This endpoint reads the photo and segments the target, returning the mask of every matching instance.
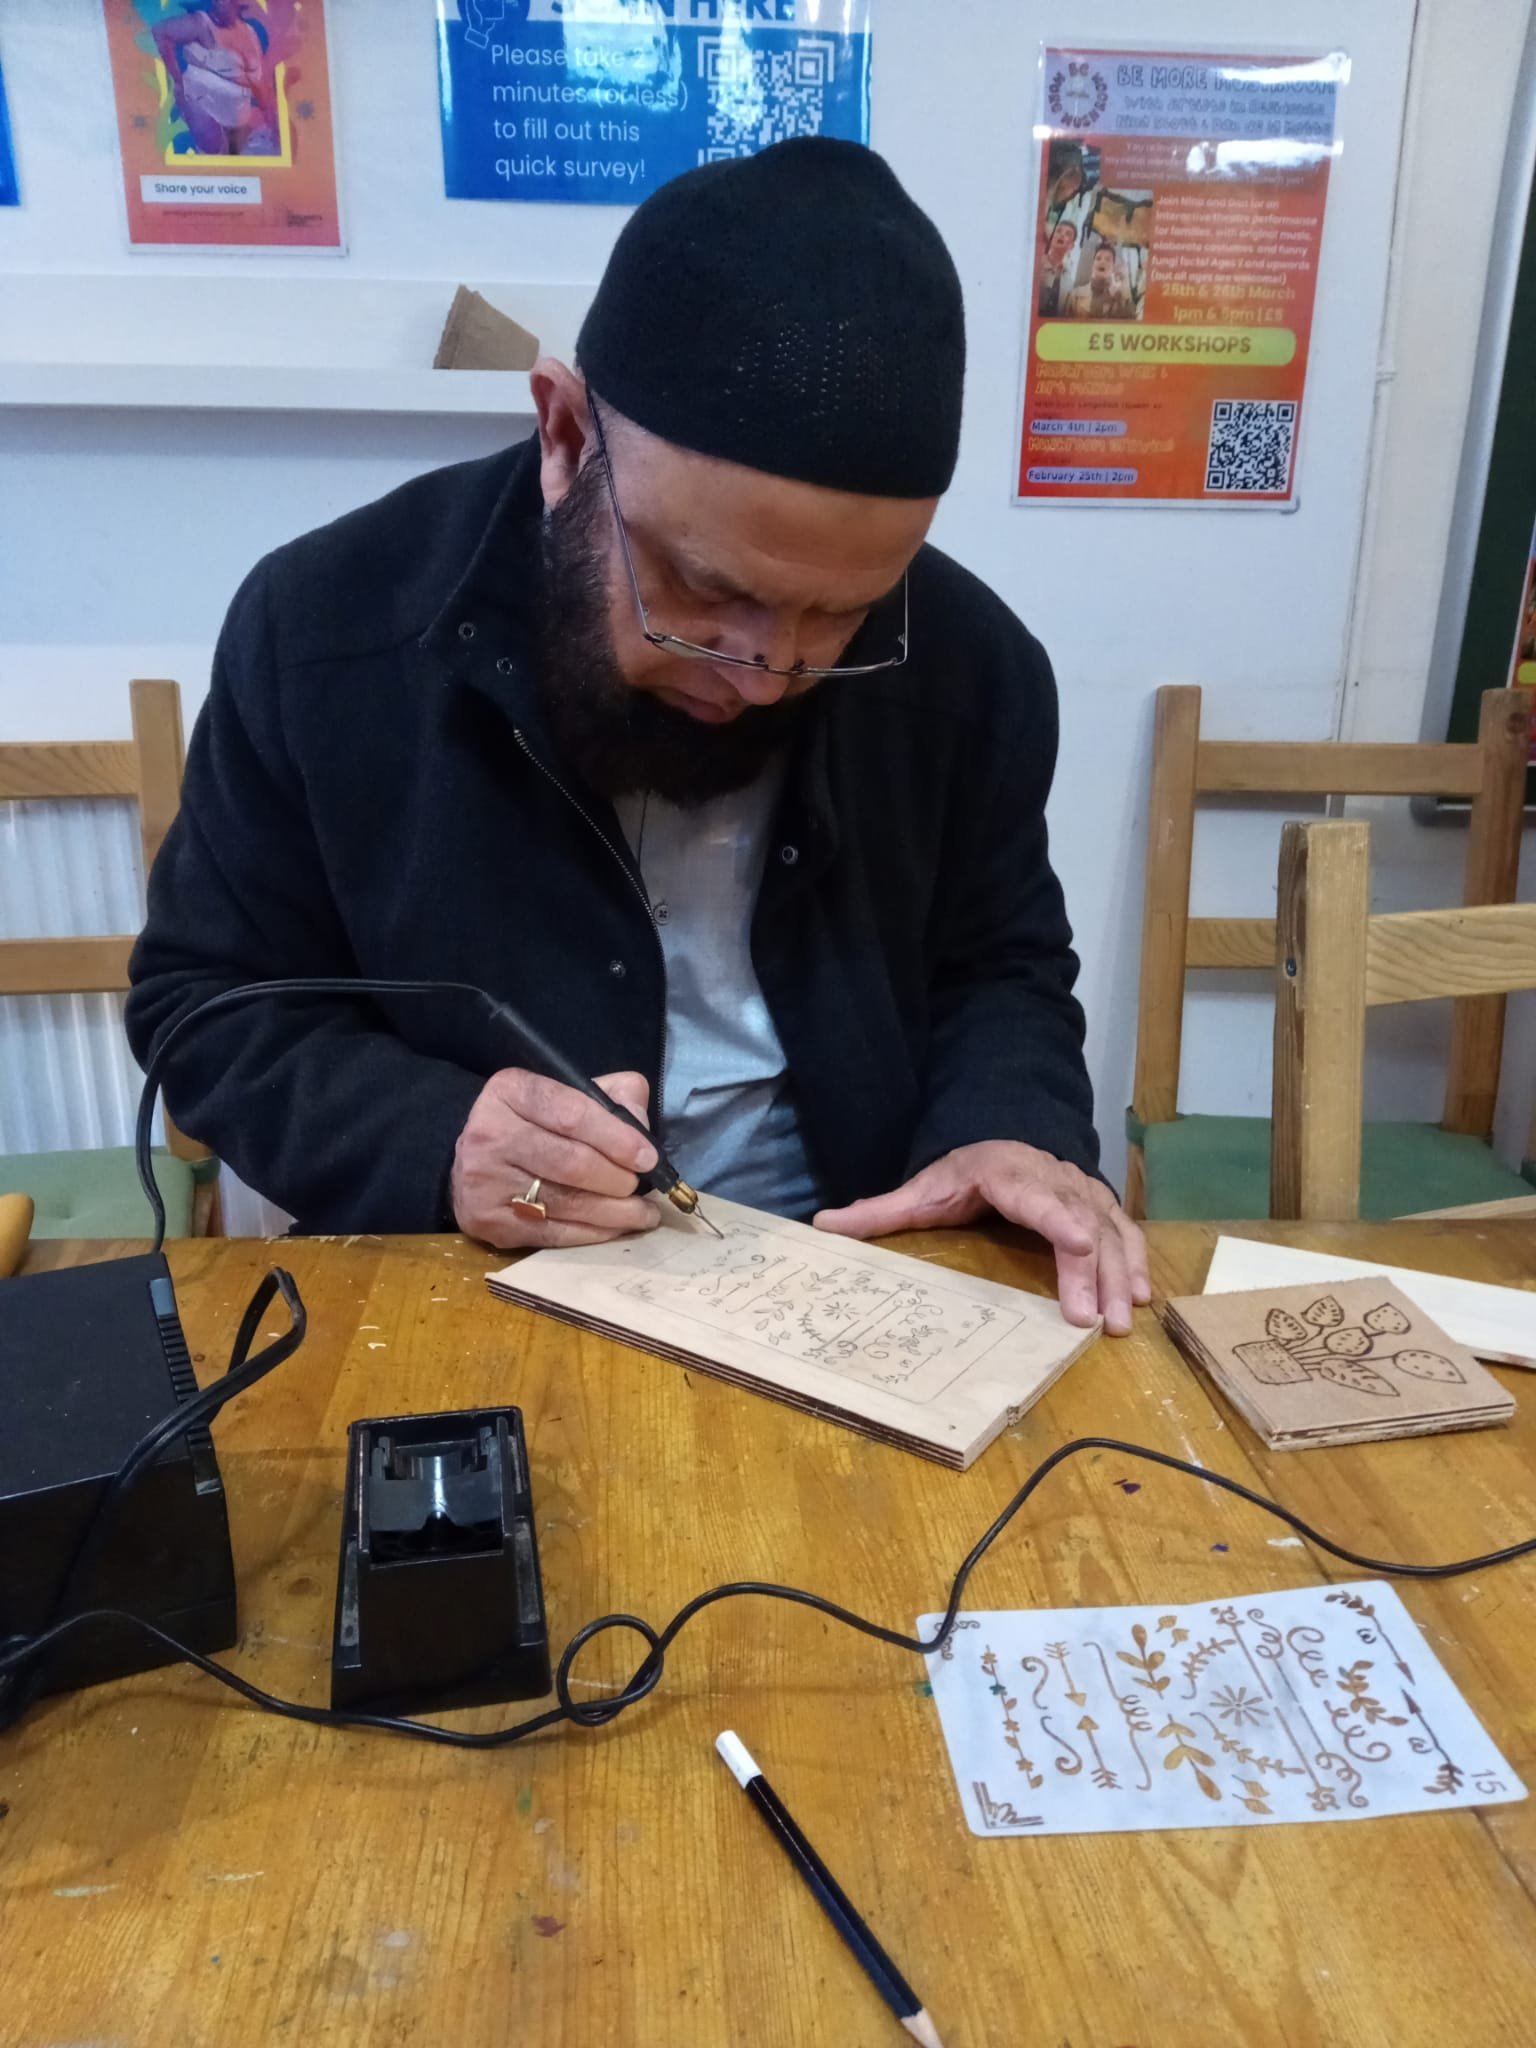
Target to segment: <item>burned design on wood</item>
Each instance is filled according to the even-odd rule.
[[[1357,1392],[1387,1399],[1401,1398],[1402,1390],[1380,1368],[1389,1366],[1408,1378],[1442,1384],[1464,1384],[1465,1375],[1455,1361],[1423,1348],[1381,1349],[1384,1340],[1413,1334],[1410,1319],[1393,1303],[1383,1303],[1365,1313],[1357,1325],[1346,1322],[1343,1309],[1334,1295],[1323,1295],[1304,1309],[1300,1318],[1279,1307],[1270,1308],[1265,1320],[1265,1338],[1234,1344],[1233,1355],[1258,1380],[1267,1385],[1298,1384],[1321,1378]]]
[[[755,1229],[728,1224],[723,1240],[687,1238],[661,1264],[618,1285],[619,1294],[793,1357],[918,1401],[933,1399],[1020,1321],[926,1277],[897,1277],[832,1248],[815,1257],[797,1256]]]

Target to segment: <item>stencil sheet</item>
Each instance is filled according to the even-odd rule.
[[[944,1649],[926,1661],[967,1820],[975,1834],[1068,1834],[1340,1820],[1519,1801],[1526,1793],[1388,1585],[1363,1581],[1170,1607],[1132,1607],[962,1614]],[[942,1617],[928,1614],[917,1625],[930,1635]]]

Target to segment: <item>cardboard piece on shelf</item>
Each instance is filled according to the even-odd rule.
[[[460,285],[451,304],[433,367],[443,369],[528,371],[540,355],[539,338],[490,303],[477,291]]]

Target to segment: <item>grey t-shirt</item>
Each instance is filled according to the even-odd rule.
[[[783,1051],[753,968],[749,935],[784,766],[781,761],[743,790],[684,809],[650,794],[621,797],[614,807],[646,884],[666,960],[668,1041],[664,1079],[663,1140],[674,1165],[698,1189],[792,1218],[807,1219],[820,1202],[791,1097]]]

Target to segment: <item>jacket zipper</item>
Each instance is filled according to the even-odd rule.
[[[654,1106],[654,1130],[660,1140],[664,1113],[666,1064],[669,1040],[668,1023],[668,989],[665,951],[656,925],[654,908],[642,878],[624,858],[607,834],[585,806],[537,755],[520,729],[513,727],[513,736],[520,749],[544,777],[588,825],[615,860],[645,908],[647,925],[656,948],[661,974],[663,997],[661,1024],[661,1052]]]

